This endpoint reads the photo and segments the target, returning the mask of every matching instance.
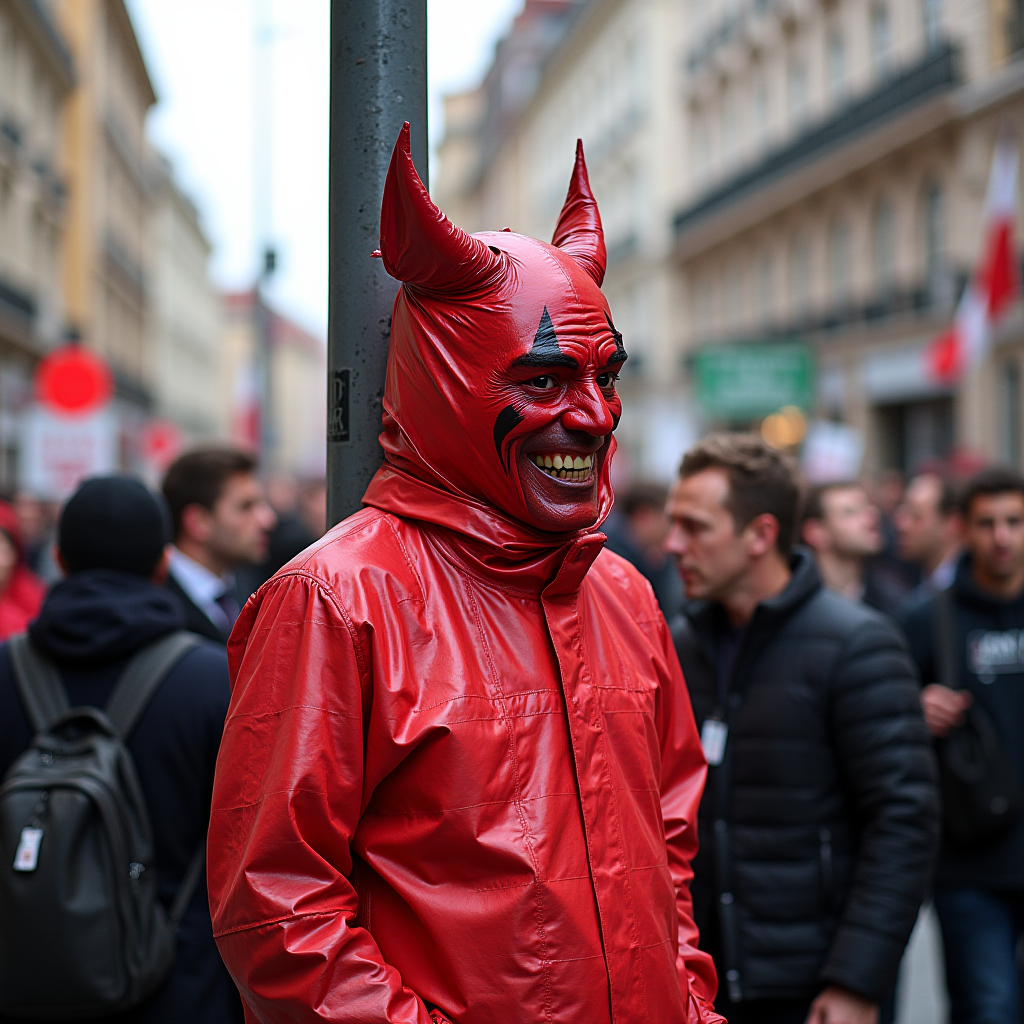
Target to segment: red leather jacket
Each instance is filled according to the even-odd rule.
[[[459,1024],[556,1021],[562,1024],[693,1024],[721,1020],[710,1007],[717,985],[711,958],[697,950],[688,885],[696,846],[696,814],[706,769],[676,654],[649,586],[627,563],[602,549],[604,537],[592,529],[566,535],[546,533],[523,521],[513,487],[499,469],[503,439],[482,428],[489,387],[459,393],[441,365],[422,370],[440,342],[423,340],[429,300],[405,288],[396,306],[385,406],[385,463],[363,499],[366,506],[266,583],[246,605],[228,645],[234,690],[218,763],[209,840],[208,882],[217,944],[254,1021],[428,1024],[431,1011]],[[544,314],[568,340],[573,317],[590,316],[600,343],[619,344],[595,284],[546,245],[541,254],[551,272]],[[531,241],[505,235],[503,241],[528,270]],[[612,502],[605,459],[600,484],[602,519]],[[451,400],[444,410],[429,411],[439,392]],[[528,308],[533,331],[541,308]]]

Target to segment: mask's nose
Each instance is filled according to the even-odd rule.
[[[579,382],[572,390],[568,398],[569,406],[561,416],[561,423],[568,430],[584,431],[594,436],[602,436],[611,432],[614,426],[614,418],[601,391],[593,381]]]

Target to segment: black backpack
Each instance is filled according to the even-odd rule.
[[[131,659],[103,711],[93,707],[71,708],[57,669],[22,635],[8,641],[15,681],[36,734],[29,748],[14,762],[0,786],[0,1015],[46,1020],[106,1016],[138,1006],[164,980],[174,961],[177,926],[193,894],[204,865],[205,839],[196,853],[168,911],[157,898],[150,822],[135,767],[124,742],[165,675],[201,640],[192,634],[178,631],[142,649]]]

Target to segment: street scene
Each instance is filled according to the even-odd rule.
[[[1020,160],[1024,144],[1024,3],[997,0],[0,0],[0,1022],[89,1019],[121,1024],[498,1024],[1024,1024],[1024,313]]]

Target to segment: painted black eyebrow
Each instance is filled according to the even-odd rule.
[[[629,356],[627,354],[623,349],[613,354],[601,369],[603,370],[607,370],[616,365],[621,366]]]
[[[616,347],[616,358],[625,361],[627,354],[623,345],[623,336],[615,327],[607,311],[603,311],[608,326],[613,336]]]
[[[579,362],[573,357],[565,354],[551,351],[543,352],[535,352],[531,351],[513,361],[510,368],[528,367],[533,368],[567,368],[575,370],[579,370]]]

